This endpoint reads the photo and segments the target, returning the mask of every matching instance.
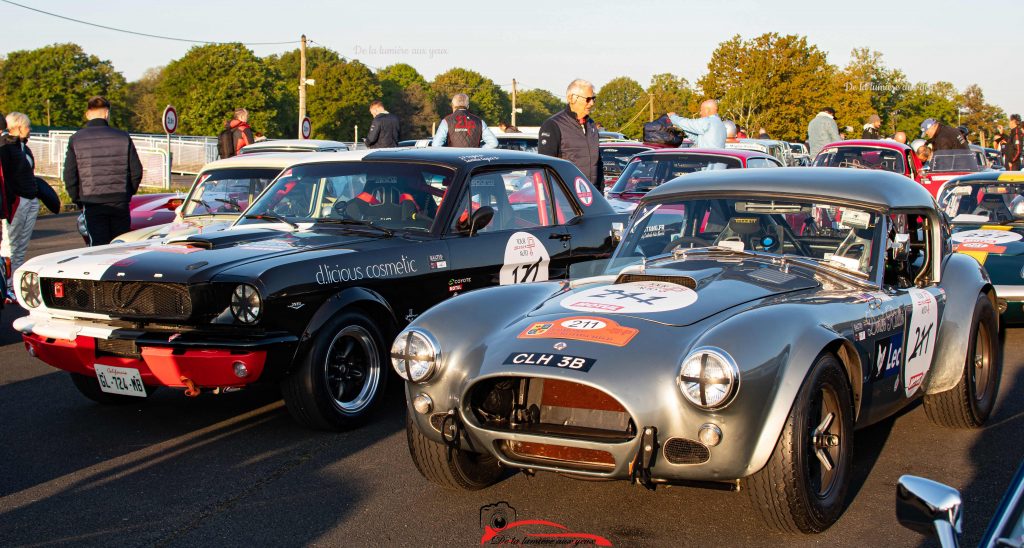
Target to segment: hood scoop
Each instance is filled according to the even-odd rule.
[[[272,230],[258,229],[250,230],[231,230],[205,234],[193,234],[181,239],[170,240],[166,245],[181,245],[208,249],[219,249],[245,243],[263,241],[280,237],[282,233]]]
[[[696,280],[688,276],[668,275],[654,275],[634,273],[623,273],[618,277],[614,283],[615,285],[636,282],[659,281],[678,285],[692,289],[696,289],[697,285]]]

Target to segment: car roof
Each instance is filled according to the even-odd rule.
[[[349,147],[345,143],[331,140],[303,139],[276,139],[260,141],[250,144],[242,148],[242,153],[260,151],[268,149],[282,150],[311,151],[327,149],[338,149],[347,150]]]
[[[993,170],[972,173],[952,178],[942,186],[950,185],[976,183],[981,182],[1024,183],[1024,171],[998,171]]]
[[[520,138],[531,139],[535,140],[539,138],[537,134],[523,133],[519,133],[495,133],[496,139],[509,138]]]
[[[905,152],[912,152],[911,146],[891,140],[873,139],[854,139],[835,142],[825,145],[823,149],[835,147],[850,146],[883,148]]]
[[[207,171],[215,169],[236,168],[275,168],[282,169],[296,163],[296,159],[300,158],[313,154],[325,154],[323,153],[293,152],[286,153],[284,152],[267,152],[269,153],[238,155],[225,159],[217,160],[204,165],[202,171]]]
[[[613,148],[632,147],[643,148],[649,150],[654,149],[651,146],[639,141],[605,141],[599,143],[599,148]]]
[[[458,167],[492,162],[537,163],[548,164],[564,160],[535,153],[503,149],[461,148],[451,147],[428,147],[424,148],[400,148],[376,149],[369,151],[359,151],[366,155],[360,159],[375,161],[387,160],[427,162],[442,163]],[[329,156],[341,156],[353,153],[338,152]],[[320,154],[313,157],[328,155]]]
[[[724,156],[728,157],[748,159],[753,158],[768,158],[778,160],[774,156],[758,151],[746,149],[728,149],[706,148],[665,148],[663,149],[652,149],[639,154],[644,156],[670,154],[700,154]]]
[[[767,192],[789,197],[804,197],[828,203],[834,201],[863,203],[869,205],[881,205],[887,208],[914,208],[935,209],[935,203],[930,193],[921,185],[902,175],[879,170],[865,170],[823,167],[803,167],[792,169],[741,169],[691,173],[663,184],[650,191],[641,201],[646,202],[663,198],[699,193],[735,194]]]

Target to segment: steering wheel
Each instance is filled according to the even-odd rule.
[[[347,211],[347,207],[350,201],[337,199],[332,206],[332,215],[336,216],[343,219],[352,218]]]
[[[713,243],[698,237],[680,237],[668,243],[661,252],[666,253],[673,251],[678,248],[693,248],[708,247],[714,244]]]

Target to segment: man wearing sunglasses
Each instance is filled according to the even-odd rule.
[[[603,167],[598,146],[599,142],[599,127],[589,115],[594,105],[596,98],[593,84],[585,80],[576,79],[568,87],[566,93],[567,107],[549,118],[542,124],[539,133],[538,153],[565,159],[576,165],[598,190],[602,192],[604,183]]]
[[[726,127],[718,115],[718,102],[712,99],[707,99],[700,105],[700,119],[688,119],[679,117],[673,112],[668,112],[668,117],[675,126],[683,130],[694,142],[694,148],[725,148],[726,136]]]

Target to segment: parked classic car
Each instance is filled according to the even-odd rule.
[[[921,399],[932,422],[949,427],[976,427],[986,422],[996,398],[1002,362],[993,287],[975,261],[949,250],[945,222],[932,197],[918,184],[888,172],[808,168],[797,170],[728,170],[693,174],[658,187],[643,198],[607,267],[596,275],[568,281],[485,289],[433,307],[399,334],[391,350],[392,367],[404,378],[408,405],[407,435],[411,457],[425,478],[450,489],[479,489],[497,482],[507,469],[554,472],[583,478],[629,480],[652,488],[666,484],[712,486],[746,492],[753,508],[768,524],[785,531],[820,532],[839,519],[852,473],[853,430],[880,421]]]
[[[230,227],[248,206],[283,169],[296,162],[298,157],[294,152],[246,154],[212,162],[204,166],[187,193],[178,197],[178,206],[174,208],[173,216],[165,223],[131,231],[114,238],[113,243],[135,242],[149,239],[179,237],[197,233],[208,233]]]
[[[599,147],[604,173],[604,184],[606,196],[608,191],[622,173],[631,158],[637,154],[643,152],[656,148],[639,142],[600,142]]]
[[[963,503],[961,495],[956,489],[928,479],[909,475],[899,477],[896,494],[896,512],[898,520],[904,527],[935,538],[942,548],[956,548],[960,545],[963,526]],[[1024,463],[1022,463],[1009,485],[998,507],[989,522],[987,530],[977,546],[981,548],[1016,547],[1024,546]]]
[[[773,156],[777,159],[785,166],[790,166],[794,164],[794,157],[788,142],[770,139],[763,139],[741,138],[742,139],[727,140],[726,145],[726,149],[733,149],[748,150],[760,152]]]
[[[282,173],[229,230],[174,239],[73,250],[33,258],[17,271],[15,280],[30,314],[14,321],[31,355],[68,372],[83,395],[104,403],[146,396],[154,386],[184,388],[189,396],[208,389],[232,389],[258,382],[280,382],[288,409],[301,424],[320,429],[345,429],[367,420],[387,382],[387,345],[399,328],[434,304],[462,292],[481,287],[564,278],[571,263],[610,255],[613,245],[611,221],[622,220],[576,168],[565,160],[512,151],[468,151],[464,149],[396,149],[306,155]],[[509,204],[512,183],[539,188],[532,203]]]
[[[965,175],[992,170],[987,167],[988,163],[982,151],[972,150],[943,150],[934,152],[931,160],[923,166],[923,171],[928,182],[926,186],[937,198],[939,191],[945,183],[955,178]]]
[[[622,174],[611,188],[605,191],[612,207],[621,212],[631,212],[642,197],[649,191],[666,182],[691,173],[713,169],[762,168],[783,167],[782,163],[774,157],[767,154],[743,149],[659,149],[641,153],[633,157]]]
[[[910,146],[890,140],[857,139],[837,142],[826,145],[814,159],[812,165],[819,167],[838,167],[883,170],[902,175],[920,183],[934,195],[938,189],[924,174],[921,162],[914,153]]]
[[[941,188],[938,202],[951,219],[953,249],[976,259],[986,270],[995,287],[1004,325],[1024,325],[1024,203],[1024,172],[986,171],[952,179]]]
[[[249,154],[260,154],[274,152],[337,152],[350,150],[349,146],[342,142],[330,140],[304,139],[268,139],[244,146],[238,153],[242,155]]]

